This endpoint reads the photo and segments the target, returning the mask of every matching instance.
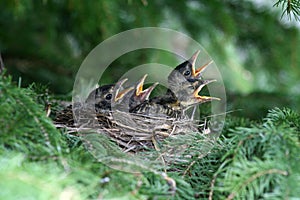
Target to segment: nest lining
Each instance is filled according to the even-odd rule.
[[[63,125],[59,123],[55,125],[58,127],[62,127],[66,128],[68,134],[77,135],[84,138],[89,134],[94,133],[99,134],[103,134],[106,136],[112,141],[116,143],[121,151],[127,153],[139,153],[147,151],[170,152],[175,152],[174,148],[181,149],[176,151],[182,151],[182,148],[185,148],[185,143],[189,143],[191,139],[186,139],[194,134],[199,135],[204,135],[203,133],[208,131],[205,128],[205,122],[195,121],[187,117],[176,118],[172,118],[164,116],[149,116],[124,112],[116,110],[102,114],[98,114],[92,113],[87,110],[82,109],[80,110],[75,110],[76,116],[80,116],[75,121],[77,122],[72,125],[68,124]],[[182,145],[175,145],[169,142],[165,143],[166,140],[171,141],[179,140],[184,142]]]

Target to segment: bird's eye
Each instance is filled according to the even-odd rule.
[[[111,100],[112,98],[112,94],[107,94],[105,97],[106,100]]]
[[[188,76],[192,73],[189,71],[185,71],[184,74],[184,76]]]
[[[195,89],[193,85],[189,85],[191,86],[188,86],[188,89]]]

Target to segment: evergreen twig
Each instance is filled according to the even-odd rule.
[[[298,0],[279,0],[272,6],[276,6],[277,7],[281,5],[283,12],[281,16],[281,18],[285,15],[287,15],[290,21],[292,18],[292,14],[296,20],[299,21],[300,21],[300,1]]]

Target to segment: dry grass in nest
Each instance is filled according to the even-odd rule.
[[[78,118],[75,126],[71,126],[58,124],[55,126],[66,128],[68,134],[74,134],[83,138],[87,145],[88,149],[99,157],[99,154],[105,154],[101,157],[108,156],[116,157],[116,151],[140,157],[148,160],[161,162],[162,160],[165,164],[176,163],[185,163],[192,157],[201,154],[201,152],[206,153],[212,143],[211,137],[205,137],[210,134],[204,134],[204,122],[194,121],[187,117],[183,118],[175,118],[152,116],[148,116],[117,111],[111,112],[107,114],[91,114],[90,112],[80,111],[80,115],[77,113]],[[99,139],[101,136],[105,136],[116,144],[117,148],[115,149],[108,144],[108,141],[103,140],[103,138]],[[195,144],[198,144],[201,143],[201,149],[195,148]]]

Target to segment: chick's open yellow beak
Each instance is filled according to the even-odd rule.
[[[148,75],[146,73],[138,83],[135,90],[135,95],[140,98],[145,100],[148,99],[151,93],[158,84],[158,82],[155,83],[151,86],[144,90],[143,88],[145,80]]]
[[[124,79],[123,79],[117,82],[115,88],[115,94],[114,101],[116,102],[122,98],[123,98],[125,94],[126,94],[132,90],[133,90],[133,87],[128,88],[124,89],[122,89],[123,84],[129,79],[126,78]]]
[[[203,81],[205,82],[199,86],[193,93],[193,98],[194,96],[197,100],[201,101],[205,101],[220,100],[220,98],[207,96],[203,96],[199,95],[199,93],[202,89],[204,87],[210,83],[215,82],[217,81],[215,80],[205,80],[207,81]]]
[[[143,92],[143,88],[144,82],[147,76],[148,76],[146,73],[138,83],[136,87],[136,91],[134,92],[136,92],[136,96],[138,96]]]
[[[154,89],[159,83],[157,82],[153,84],[153,85],[142,91],[142,98],[146,100],[147,99],[148,99],[151,93]]]
[[[198,58],[200,51],[201,50],[197,50],[188,61],[193,65],[191,66],[195,66],[197,58]]]
[[[127,88],[121,91],[118,91],[115,98],[115,101],[117,101],[123,98],[124,96],[125,95],[129,92],[135,88],[131,87],[129,88]]]
[[[205,64],[197,69],[195,69],[196,62],[200,52],[200,50],[199,50],[197,51],[196,51],[188,61],[192,64],[192,74],[195,78],[199,78],[200,74],[214,61],[210,61]]]
[[[193,68],[193,73],[194,77],[199,77],[202,72],[209,66],[214,62],[212,61],[210,61],[208,62],[202,66],[200,67],[196,70],[194,66]]]

